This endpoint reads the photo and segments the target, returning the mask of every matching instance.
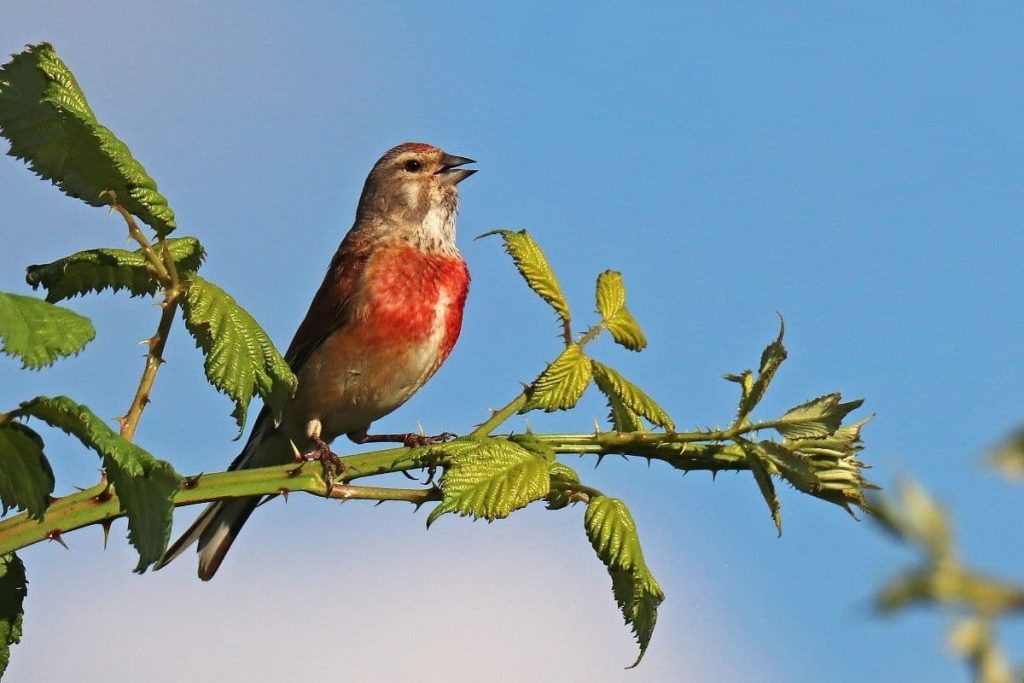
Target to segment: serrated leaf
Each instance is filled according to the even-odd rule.
[[[549,474],[551,482],[551,488],[547,498],[549,510],[556,510],[564,508],[575,501],[573,487],[579,485],[580,479],[577,473],[571,468],[558,461],[549,462]]]
[[[597,309],[603,320],[609,320],[625,306],[626,294],[621,273],[610,269],[599,274],[596,287],[596,299]]]
[[[556,455],[554,448],[539,439],[531,433],[526,433],[509,436],[508,440],[535,454],[543,458],[549,463],[554,463]]]
[[[553,308],[564,324],[568,325],[571,318],[568,302],[552,269],[541,249],[526,230],[516,231],[503,229],[491,231],[479,237],[483,237],[496,234],[502,237],[506,252],[511,256],[516,267],[531,289],[535,292]]]
[[[597,361],[591,360],[594,378],[600,390],[610,399],[614,396],[625,408],[646,419],[653,425],[662,427],[673,432],[676,426],[668,414],[648,395],[613,369]],[[616,406],[612,405],[613,424],[615,424]],[[627,416],[618,415],[627,424]],[[622,430],[618,431],[639,431],[639,429]]]
[[[647,344],[647,339],[625,304],[626,293],[620,273],[609,270],[600,274],[597,281],[596,294],[597,307],[606,328],[612,336],[615,342],[630,350],[641,351]]]
[[[52,364],[59,358],[77,354],[85,345],[95,337],[95,329],[89,319],[63,307],[57,306],[37,298],[10,293],[0,292],[0,339],[3,353],[19,358],[23,369],[38,369]]]
[[[634,432],[644,430],[644,425],[641,416],[631,409],[614,393],[607,393],[602,390],[608,400],[609,410],[609,419],[615,431],[622,432]]]
[[[529,451],[517,444],[503,439],[486,439],[477,448],[453,457],[442,478],[441,486],[443,495],[442,502],[432,510],[426,521],[428,526],[443,514],[452,512],[475,519],[483,518],[490,521],[506,517],[512,512],[548,495],[550,488],[549,463],[547,459]]]
[[[0,503],[4,515],[11,509],[25,510],[30,518],[41,519],[48,505],[55,483],[51,466],[43,452],[43,443],[38,434],[23,424],[12,422],[0,425]]]
[[[539,408],[547,412],[570,409],[574,407],[590,383],[592,376],[591,362],[584,354],[581,347],[576,344],[571,344],[552,362],[530,386],[527,391],[527,401],[520,410],[520,414]]]
[[[9,663],[11,645],[19,643],[22,635],[24,599],[27,595],[27,582],[24,565],[15,553],[0,556],[0,677],[5,673]]]
[[[751,444],[757,451],[760,458],[772,463],[779,474],[792,484],[798,490],[809,493],[814,493],[820,490],[821,484],[810,458],[773,441],[761,441],[755,444]]]
[[[615,342],[631,351],[640,351],[648,345],[646,337],[628,309],[624,307],[613,316],[605,321],[605,325]]]
[[[863,400],[857,400],[841,404],[841,394],[833,393],[810,400],[791,409],[776,421],[775,429],[783,436],[790,439],[808,439],[828,437],[838,429],[846,415],[863,405]]]
[[[752,473],[762,495],[768,506],[779,537],[782,533],[782,527],[780,503],[774,484],[763,460],[766,456],[758,444],[742,440],[738,442],[743,449]]]
[[[0,131],[11,143],[9,154],[27,162],[32,171],[53,183],[67,194],[94,206],[112,205],[111,192],[119,204],[148,224],[161,236],[175,229],[174,214],[152,179],[122,141],[98,122],[74,76],[48,43],[29,46],[0,68]]]
[[[251,398],[258,393],[272,413],[275,423],[279,422],[284,406],[297,387],[297,379],[262,328],[233,298],[217,286],[197,275],[192,275],[182,301],[182,311],[186,327],[205,356],[204,367],[209,383],[230,397],[235,404],[234,417],[241,433]]]
[[[26,281],[35,289],[41,286],[47,290],[47,301],[54,302],[91,292],[99,292],[109,288],[115,292],[124,289],[132,296],[154,295],[163,287],[149,272],[146,260],[141,250],[132,251],[119,249],[93,249],[76,253],[48,264],[34,265],[27,269]],[[184,237],[165,240],[180,273],[198,270],[205,256],[205,251],[196,237]],[[157,244],[152,247],[158,256],[162,256],[162,244]]]
[[[763,397],[775,373],[788,355],[783,343],[785,328],[784,322],[780,320],[780,331],[777,338],[762,351],[758,375],[748,387],[747,381],[743,381],[744,391],[739,404],[738,421],[746,418]]]
[[[75,437],[86,446],[100,455],[108,478],[117,494],[121,510],[128,518],[129,540],[139,553],[139,562],[134,571],[141,573],[160,558],[165,550],[171,529],[173,498],[181,483],[181,477],[169,463],[157,459],[140,447],[124,439],[112,430],[88,408],[65,397],[39,397],[21,404],[19,414],[35,417]]]
[[[657,619],[657,608],[664,599],[664,594],[645,564],[635,523],[623,501],[605,496],[593,496],[588,504],[584,517],[584,523],[587,535],[598,556],[606,566],[612,579],[613,593],[627,624],[631,626],[640,647],[638,658],[632,666],[639,664],[649,644]]]

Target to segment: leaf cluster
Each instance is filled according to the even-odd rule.
[[[892,614],[916,605],[938,605],[950,610],[955,616],[949,638],[950,646],[968,662],[978,683],[1010,683],[1020,680],[1024,668],[1014,674],[996,639],[995,624],[1003,615],[1024,614],[1024,587],[977,571],[965,565],[958,556],[947,512],[918,484],[905,479],[894,493],[887,496],[877,494],[871,497],[870,506],[879,525],[902,542],[916,549],[920,557],[918,565],[891,578],[876,595],[876,607],[881,613]]]

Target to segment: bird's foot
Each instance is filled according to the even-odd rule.
[[[379,442],[400,443],[409,448],[426,446],[445,442],[457,436],[455,433],[445,432],[437,435],[426,435],[415,433],[411,433],[363,435],[358,438],[352,440],[359,444]]]
[[[345,469],[340,457],[330,449],[329,445],[318,437],[313,437],[315,448],[305,453],[296,453],[295,457],[296,461],[301,463],[310,462],[320,462],[323,470],[323,475],[328,491],[328,497],[336,479]]]

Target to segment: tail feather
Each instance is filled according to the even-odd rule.
[[[205,581],[211,579],[216,572],[240,530],[261,500],[261,496],[216,501],[209,504],[183,535],[167,549],[161,559],[153,566],[157,571],[180,555],[189,547],[198,541],[199,563],[198,576]],[[258,417],[248,441],[229,469],[233,470],[270,464],[277,461],[285,462],[290,455],[287,439],[274,433],[268,410],[264,408]]]
[[[186,532],[173,544],[167,550],[154,568],[158,570],[165,566],[198,541],[199,562],[198,577],[205,581],[211,579],[218,569],[240,530],[259,503],[260,496],[221,501],[209,504]]]
[[[242,527],[260,502],[261,497],[256,497],[237,499],[215,503],[219,508],[201,532],[198,545],[199,558],[198,575],[201,580],[208,581],[215,574]]]

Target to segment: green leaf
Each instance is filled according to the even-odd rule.
[[[625,305],[626,292],[619,272],[609,270],[600,274],[597,281],[596,295],[597,307],[606,327],[616,342],[628,349],[636,351],[642,350],[647,344],[646,338],[635,319]]]
[[[27,593],[27,582],[24,565],[15,553],[0,556],[0,677],[6,671],[10,658],[10,646],[19,643],[22,635],[23,617],[23,603]]]
[[[549,463],[549,474],[551,482],[551,488],[547,498],[549,510],[556,510],[564,508],[570,504],[577,502],[574,488],[580,484],[580,479],[577,473],[571,468],[557,461]]]
[[[76,354],[95,337],[95,329],[89,319],[63,307],[57,306],[37,298],[9,293],[0,292],[0,339],[3,353],[20,358],[23,368],[38,369],[52,364],[59,358]]]
[[[596,297],[597,309],[603,320],[609,320],[625,306],[626,294],[621,273],[610,269],[599,274],[596,287]]]
[[[857,400],[841,404],[841,394],[833,393],[810,400],[793,408],[776,421],[776,430],[783,436],[790,439],[809,439],[827,437],[833,434],[841,425],[842,421],[848,414],[862,405],[864,400]]]
[[[98,122],[74,76],[48,43],[43,43],[29,47],[0,68],[0,131],[11,143],[9,154],[27,162],[33,172],[52,182],[64,192],[93,206],[112,205],[114,200],[149,225],[162,237],[175,229],[174,214],[152,179],[123,142]]]
[[[21,404],[20,414],[35,417],[77,438],[86,446],[100,455],[108,478],[118,496],[121,511],[128,517],[129,540],[139,553],[140,559],[135,571],[140,573],[160,558],[166,547],[171,529],[174,496],[180,486],[181,478],[169,463],[157,459],[138,446],[124,439],[112,430],[87,407],[62,396],[58,397],[38,397]]]
[[[54,302],[91,292],[99,292],[109,288],[115,292],[125,288],[132,296],[155,295],[163,287],[150,273],[146,259],[141,250],[130,251],[119,249],[93,249],[76,253],[48,264],[30,266],[27,270],[26,281],[35,289],[41,286],[47,290],[47,301]],[[198,270],[205,256],[205,251],[196,237],[169,238],[166,243],[179,271],[184,273]],[[162,258],[162,245],[156,244],[153,249],[157,256]]]
[[[615,393],[605,393],[609,407],[609,419],[615,431],[622,432],[634,432],[644,430],[644,425],[641,416],[628,407]]]
[[[555,311],[565,325],[569,324],[571,318],[568,302],[552,269],[543,252],[526,230],[516,231],[504,229],[489,232],[479,236],[479,238],[496,234],[502,236],[506,252],[511,256],[516,267],[531,289],[544,299]]]
[[[598,556],[606,566],[612,579],[613,593],[627,625],[631,625],[640,647],[638,658],[632,666],[639,664],[648,646],[656,624],[658,607],[664,599],[664,594],[645,563],[635,523],[623,501],[605,496],[593,496],[588,504],[584,517],[584,523],[587,535]]]
[[[484,518],[490,521],[506,517],[512,512],[547,496],[550,488],[549,463],[547,459],[529,451],[517,444],[503,439],[485,439],[477,448],[454,457],[442,477],[441,486],[443,494],[442,502],[432,510],[427,520],[428,526],[443,514],[452,512],[475,519]]]
[[[623,308],[612,317],[605,321],[605,325],[615,342],[631,351],[639,351],[646,347],[648,343],[646,337],[628,309]]]
[[[592,376],[591,362],[583,353],[582,348],[576,344],[571,344],[557,357],[527,389],[527,401],[520,410],[520,414],[539,408],[547,412],[570,409],[574,407],[590,383]]]
[[[779,499],[772,480],[764,461],[765,455],[759,444],[752,443],[745,440],[738,440],[739,444],[743,449],[752,473],[762,495],[768,506],[779,537],[782,533],[781,508]]]
[[[646,419],[653,425],[662,427],[673,432],[676,426],[667,413],[648,395],[613,369],[597,361],[591,361],[595,380],[600,390],[609,398],[612,409],[613,425],[620,431],[639,431],[639,429],[621,429],[616,419],[617,408],[625,408]],[[632,426],[631,419],[626,415],[618,414],[623,426]],[[622,406],[612,404],[612,399],[617,400]]]
[[[758,374],[755,380],[748,385],[745,374],[738,377],[742,380],[744,389],[739,408],[737,422],[746,418],[763,397],[775,373],[787,356],[783,341],[785,330],[784,322],[780,319],[780,331],[778,337],[764,349],[761,358]],[[735,381],[733,378],[738,376],[726,376],[731,381]]]
[[[39,435],[26,426],[15,422],[0,425],[0,501],[4,515],[11,509],[26,510],[30,518],[41,519],[48,505],[55,483],[51,467],[43,452],[43,443]]]
[[[258,393],[272,413],[274,421],[278,424],[284,406],[297,387],[297,379],[262,328],[233,298],[217,286],[197,275],[192,275],[189,279],[182,306],[185,325],[205,355],[204,369],[209,382],[216,388],[229,396],[235,404],[234,416],[241,435],[251,398]]]

